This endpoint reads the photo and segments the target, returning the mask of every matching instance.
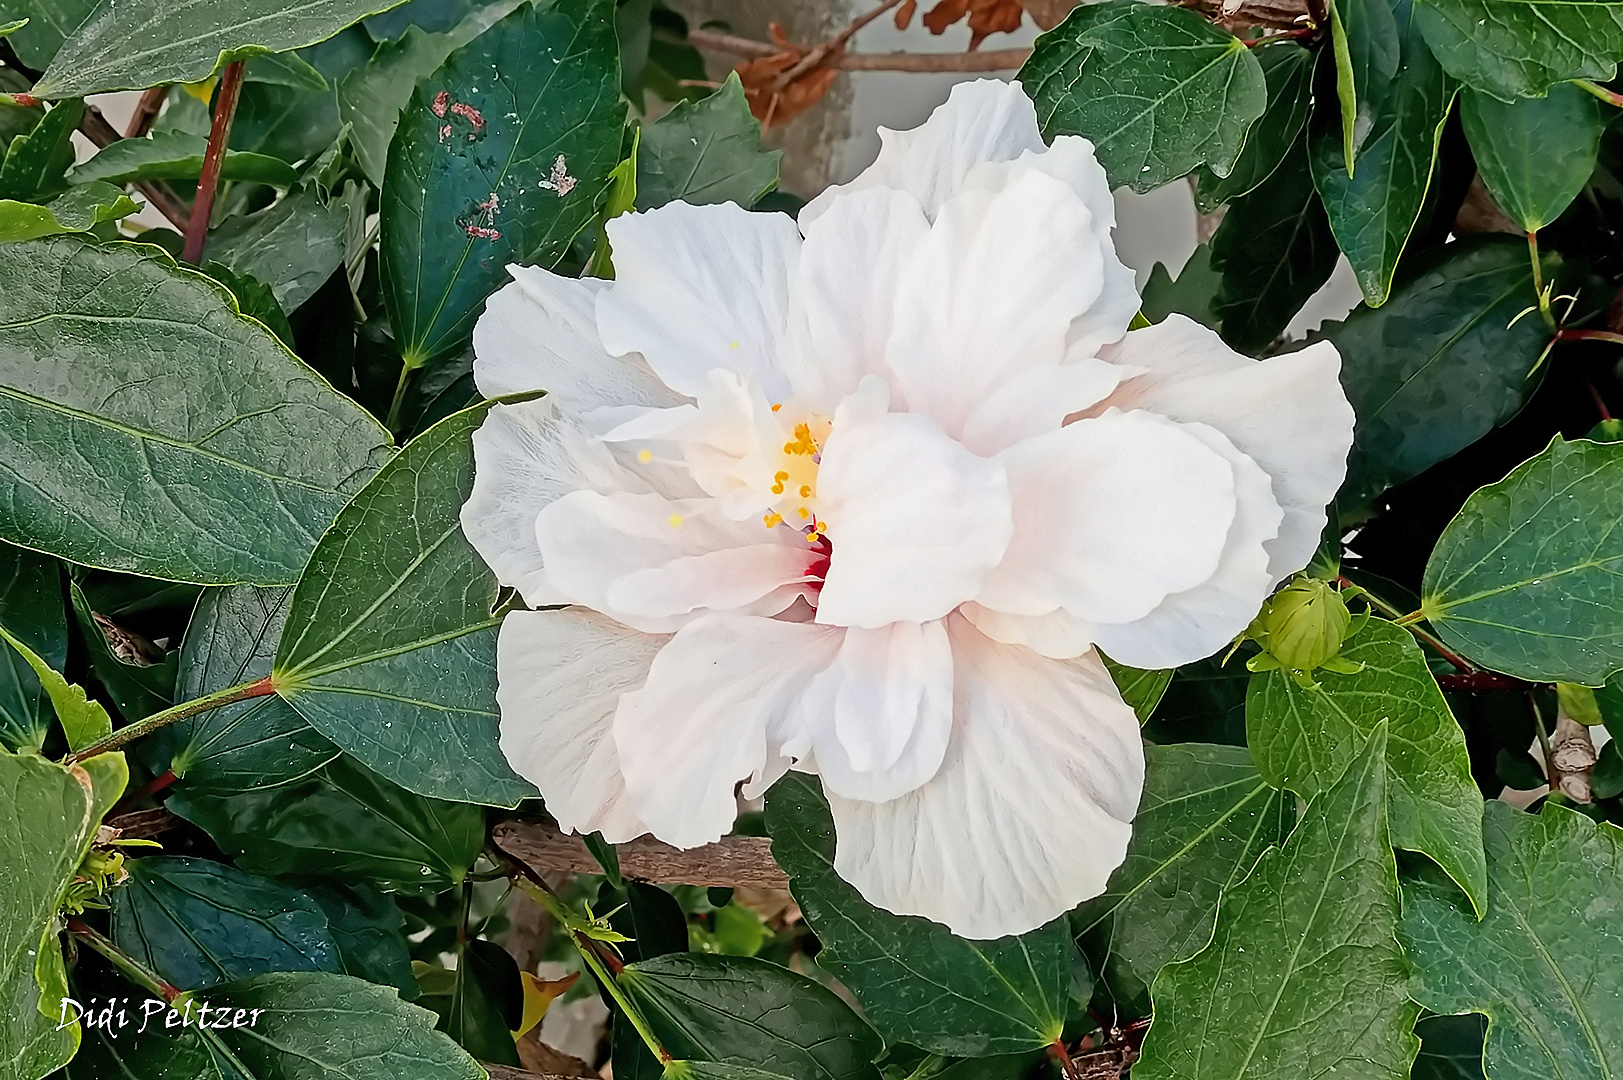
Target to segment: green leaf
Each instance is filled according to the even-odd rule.
[[[272,676],[281,694],[324,735],[372,769],[412,791],[436,797],[511,807],[536,792],[512,772],[498,746],[495,665],[497,583],[494,576],[462,535],[459,514],[473,484],[472,434],[486,412],[478,407],[448,418],[415,439],[360,492],[322,539],[294,593],[287,622],[298,631],[283,636]]]
[[[62,596],[61,571],[57,561],[8,545],[0,546],[0,626],[12,632],[56,671],[67,665],[68,635]],[[54,712],[33,668],[18,650],[8,648],[0,651],[0,744],[13,751],[25,747],[37,750],[44,744]]]
[[[1354,445],[1338,502],[1346,511],[1361,508],[1388,488],[1409,479],[1457,453],[1515,415],[1538,382],[1530,377],[1549,335],[1536,316],[1510,323],[1536,299],[1526,244],[1508,237],[1476,237],[1454,242],[1417,260],[1408,276],[1380,309],[1360,307],[1343,323],[1326,325],[1325,333],[1343,357],[1342,383],[1357,415]]]
[[[1241,152],[1249,128],[1264,111],[1268,96],[1260,63],[1240,41],[1191,10],[1142,4],[1136,0],[1108,0],[1078,7],[1058,27],[1041,36],[1018,76],[1035,102],[1045,139],[1066,133],[1091,139],[1112,187],[1125,185],[1142,194],[1205,165],[1218,177],[1228,176]]]
[[[389,312],[406,366],[415,367],[463,348],[486,298],[507,279],[505,266],[514,261],[554,266],[574,236],[594,219],[597,202],[619,157],[622,122],[617,49],[608,0],[559,0],[543,9],[527,4],[451,55],[444,66],[416,87],[391,144],[381,202],[381,253]]]
[[[287,784],[240,793],[218,794],[177,788],[165,805],[172,811],[204,829],[246,871],[270,876],[287,875],[334,880],[347,884],[363,881],[388,891],[433,894],[460,883],[482,848],[485,816],[478,807],[422,798],[396,786],[342,757],[309,776]]]
[[[751,113],[739,77],[733,72],[718,90],[697,102],[682,100],[656,122],[643,128],[637,163],[637,208],[647,210],[678,200],[696,204],[732,202],[748,208],[778,185],[783,150],[762,151],[760,144],[761,126]]]
[[[84,564],[200,583],[286,584],[294,580],[334,514],[389,455],[389,438],[379,424],[290,354],[263,326],[239,317],[231,294],[208,278],[179,267],[157,247],[121,243],[97,245],[72,235],[0,247],[0,279],[10,283],[0,296],[0,456],[9,466],[0,483],[0,537]]]
[[[1411,1072],[1411,1080],[1484,1080],[1482,1065],[1486,1019],[1478,1014],[1469,1013],[1462,1015],[1426,1015],[1417,1023],[1415,1031],[1423,1042]]]
[[[160,730],[152,738],[154,771],[173,770],[187,789],[205,788],[220,793],[261,789],[307,776],[337,757],[341,752],[280,697],[265,696],[210,710]],[[232,586],[204,591],[188,628],[180,652],[176,698],[187,701],[269,675],[286,616],[292,589],[263,589],[252,586]]]
[[[252,275],[236,272],[215,261],[208,261],[199,268],[203,273],[224,285],[236,299],[240,313],[261,323],[292,351],[295,347],[296,340],[290,324],[271,287]]]
[[[1152,268],[1142,292],[1141,315],[1151,324],[1160,322],[1171,312],[1181,313],[1211,328],[1219,324],[1211,309],[1222,279],[1210,266],[1211,247],[1203,243],[1195,249],[1174,280],[1163,264],[1158,262]]]
[[[286,52],[258,56],[250,67],[245,68],[245,80],[284,86],[300,90],[320,92],[328,90],[330,85],[322,73],[294,52]]]
[[[1387,0],[1329,0],[1337,101],[1340,113],[1342,145],[1349,177],[1355,174],[1357,151],[1377,120],[1376,105],[1399,69],[1401,60],[1401,39],[1392,4]]]
[[[9,35],[8,42],[24,65],[36,71],[43,70],[57,51],[65,38],[73,32],[96,5],[96,0],[52,0],[48,4],[35,0],[0,0],[0,19],[27,18],[27,25]]]
[[[664,1064],[662,1073],[664,1080],[784,1080],[780,1074],[742,1066],[720,1064],[712,1062],[673,1060]]]
[[[1583,189],[1595,169],[1601,136],[1610,118],[1605,104],[1576,85],[1564,83],[1551,88],[1548,97],[1522,100],[1508,106],[1491,96],[1469,89],[1464,92],[1461,113],[1464,129],[1483,180],[1496,204],[1526,232],[1534,232],[1553,222]]]
[[[866,1014],[889,1040],[906,1042],[936,1054],[983,1056],[1046,1046],[1057,1038],[1064,1023],[1074,949],[1063,917],[1026,935],[971,942],[922,917],[894,915],[869,904],[833,870],[835,839],[830,811],[815,778],[790,772],[772,787],[767,798],[767,822],[775,858],[791,877],[791,891],[823,947],[817,961],[857,997]]]
[[[398,0],[239,0],[226,17],[214,7],[164,3],[160,0],[101,0],[61,47],[32,92],[43,98],[63,98],[171,83],[203,82],[228,62],[266,53],[279,53],[323,41],[363,17],[392,7]]]
[[[1241,353],[1259,354],[1280,336],[1308,299],[1329,279],[1340,254],[1320,197],[1315,190],[1305,145],[1299,141],[1275,171],[1253,191],[1235,200],[1211,240],[1211,269],[1223,277],[1211,307],[1225,341]]]
[[[275,971],[340,971],[338,949],[330,934],[322,907],[298,891],[215,862],[195,858],[149,857],[126,862],[130,878],[111,896],[111,935],[115,943],[175,985],[197,992],[227,982]]]
[[[308,187],[289,195],[257,213],[232,217],[210,232],[207,250],[209,258],[236,273],[249,275],[270,286],[276,302],[288,313],[295,310],[314,295],[344,261],[346,226],[350,208],[342,197],[325,203]]]
[[[1387,808],[1391,843],[1396,847],[1422,852],[1438,863],[1463,889],[1479,914],[1488,908],[1487,874],[1481,842],[1482,797],[1472,776],[1465,738],[1427,667],[1425,657],[1407,630],[1373,618],[1345,643],[1340,656],[1363,670],[1347,675],[1320,668],[1311,675],[1317,686],[1303,686],[1282,670],[1252,675],[1246,708],[1248,743],[1262,776],[1312,801],[1356,758],[1378,724],[1387,724]]]
[[[1265,79],[1267,102],[1264,113],[1251,127],[1242,150],[1228,176],[1220,177],[1204,166],[1198,171],[1194,194],[1200,213],[1211,213],[1222,205],[1254,190],[1279,167],[1303,130],[1312,105],[1312,79],[1315,54],[1293,42],[1280,42],[1254,50]]]
[[[1295,822],[1294,801],[1262,779],[1245,748],[1192,743],[1146,747],[1145,788],[1124,863],[1113,873],[1104,894],[1083,904],[1071,916],[1073,926],[1118,1002],[1139,996],[1166,963],[1191,957],[1210,941],[1220,895],[1245,878],[1263,851],[1281,842]]]
[[[1417,0],[1389,0],[1401,38],[1401,56],[1394,74],[1386,82],[1373,78],[1359,94],[1357,126],[1356,172],[1349,176],[1340,111],[1322,96],[1308,127],[1313,176],[1341,250],[1347,255],[1367,303],[1377,307],[1386,301],[1399,260],[1425,204],[1442,132],[1455,94],[1455,85],[1427,50],[1413,21]]]
[[[1549,1077],[1609,1077],[1623,1072],[1623,924],[1618,917],[1618,897],[1623,894],[1623,831],[1549,803],[1539,815],[1526,814],[1502,802],[1490,800],[1484,826],[1493,904],[1480,923],[1456,905],[1447,887],[1425,879],[1403,881],[1402,940],[1415,968],[1409,992],[1426,1007],[1443,1014],[1470,1011],[1487,1014],[1486,1075],[1494,1080],[1544,1080]]]
[[[1612,79],[1617,61],[1623,58],[1623,4],[1615,0],[1416,0],[1421,32],[1442,66],[1456,79],[1506,102],[1545,95],[1556,83],[1573,78]]]
[[[420,989],[412,972],[409,950],[403,933],[404,915],[390,898],[367,885],[350,883],[317,886],[306,891],[325,911],[329,932],[338,949],[342,973],[396,988],[405,1000],[416,998]]]
[[[676,952],[626,966],[616,982],[649,1023],[664,1049],[675,1057],[764,1070],[796,1080],[879,1080],[873,1061],[884,1046],[874,1031],[829,989],[807,977],[763,960]]]
[[[70,684],[23,641],[0,624],[0,639],[23,658],[50,699],[54,711],[63,728],[71,750],[78,751],[89,747],[112,734],[111,717],[98,702],[89,700],[82,687]]]
[[[332,91],[316,92],[268,83],[248,82],[242,88],[229,142],[230,149],[272,156],[290,164],[312,161],[329,149],[341,133],[336,98]]]
[[[163,132],[140,139],[123,139],[113,143],[70,171],[69,180],[79,183],[101,180],[115,185],[156,180],[197,179],[202,169],[207,139],[179,132]],[[240,150],[228,150],[222,161],[219,179],[257,182],[286,188],[295,183],[299,175],[289,164],[277,158]]]
[[[73,187],[43,205],[6,199],[0,201],[0,243],[14,243],[62,232],[89,232],[96,226],[136,213],[142,208],[120,189],[108,183],[94,182]]]
[[[1561,681],[1597,686],[1623,665],[1623,532],[1613,527],[1623,515],[1623,444],[1564,441],[1558,434],[1546,450],[1519,466],[1503,480],[1475,491],[1444,531],[1428,560],[1423,581],[1422,610],[1449,646],[1490,669],[1532,681]]]
[[[415,85],[440,67],[452,51],[468,43],[517,7],[521,0],[502,0],[475,8],[442,28],[447,32],[428,32],[426,27],[405,23],[402,33],[386,35],[366,64],[350,72],[336,88],[340,121],[350,126],[350,141],[364,173],[375,187],[383,184],[389,147]],[[391,17],[414,7],[409,3],[388,13]],[[368,20],[369,29],[376,20]]]
[[[1174,669],[1142,670],[1118,664],[1101,653],[1101,657],[1124,701],[1132,708],[1142,724],[1148,720],[1170,684],[1174,674]]]
[[[429,1080],[487,1080],[486,1072],[446,1035],[434,1030],[432,1012],[400,1000],[394,990],[344,975],[314,972],[268,974],[213,989],[205,998],[208,1004],[236,1010],[258,1010],[252,1025],[207,1029],[207,1038],[215,1048],[224,1047],[246,1070],[249,1080]]]
[[[519,1060],[512,1031],[520,1025],[523,989],[517,964],[501,946],[478,937],[459,944],[455,950],[457,962],[445,994],[424,993],[420,1002],[439,1016],[438,1028],[478,1059],[517,1067]]]
[[[82,118],[84,109],[83,101],[73,100],[52,107],[32,130],[12,139],[0,164],[0,198],[32,201],[57,194],[67,186],[65,174],[74,157],[71,136]]]
[[[127,721],[139,720],[174,704],[174,687],[178,658],[168,654],[155,664],[145,657],[131,656],[128,647],[131,643],[105,613],[93,612],[81,586],[77,581],[70,581],[69,594],[74,615],[88,652],[91,670],[111,698],[119,713]]]
[[[1312,1076],[1391,1078],[1406,1076],[1420,1042],[1410,1032],[1419,1010],[1405,999],[1406,966],[1395,936],[1398,911],[1396,872],[1385,829],[1385,726],[1379,726],[1341,779],[1310,803],[1302,820],[1283,847],[1263,854],[1249,878],[1223,893],[1211,944],[1191,959],[1165,966],[1153,984],[1154,1022],[1145,1038],[1133,1080],[1177,1077],[1192,1080],[1292,1080]]]

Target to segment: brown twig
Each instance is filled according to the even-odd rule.
[[[891,71],[920,73],[941,72],[992,72],[1018,69],[1031,53],[1026,47],[1016,49],[954,53],[846,53],[828,59],[826,66],[848,71]],[[723,33],[695,29],[687,34],[687,43],[706,51],[751,58],[761,58],[779,55],[783,49],[770,43]]]
[[[149,839],[170,831],[183,825],[185,821],[164,808],[157,808],[135,811],[109,818],[104,822],[108,827],[117,829],[122,837]]]
[[[145,90],[139,100],[124,133],[126,138],[142,138],[149,132],[165,101],[170,88],[167,84]]]
[[[190,209],[160,184],[153,182],[140,182],[135,185],[149,203],[178,229],[184,231],[187,227],[190,216]],[[87,104],[79,128],[89,141],[100,149],[123,138],[95,105]]]
[[[902,0],[882,0],[876,7],[855,19],[836,35],[807,52],[804,57],[777,77],[770,87],[770,92],[777,93],[782,91],[797,79],[816,68],[824,65],[827,60],[843,52],[846,44],[854,34],[879,16],[897,6]]]
[[[653,883],[779,889],[787,887],[788,876],[772,859],[769,839],[754,837],[727,837],[716,843],[684,851],[645,836],[616,847],[623,876]],[[579,837],[560,834],[555,826],[509,821],[498,824],[491,833],[495,844],[511,858],[532,870],[559,870],[574,873],[600,873],[598,864]]]
[[[1256,28],[1269,29],[1287,29],[1299,26],[1304,20],[1322,25],[1325,21],[1321,14],[1314,13],[1312,5],[1301,0],[1246,0],[1235,9],[1226,13],[1224,0],[1175,0],[1179,5],[1193,9],[1217,23],[1231,30]]]
[[[190,219],[187,226],[182,260],[195,265],[201,262],[218,186],[219,175],[227,147],[231,127],[244,76],[245,61],[233,61],[225,67],[218,87],[212,124]]]

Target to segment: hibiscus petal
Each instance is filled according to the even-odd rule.
[[[543,508],[534,524],[549,583],[572,603],[581,604],[647,633],[672,632],[699,612],[742,610],[771,615],[792,603],[800,590],[780,588],[806,579],[815,555],[799,536],[765,528],[759,523],[737,523],[720,514],[714,499],[672,500],[650,493],[575,491]]]
[[[895,622],[930,623],[975,595],[1007,546],[1012,528],[1008,481],[1001,463],[975,455],[950,438],[930,418],[917,414],[852,415],[858,410],[841,405],[823,452],[816,489],[834,550],[818,603],[818,622],[875,628]]]
[[[998,388],[1032,368],[1057,365],[1065,356],[1070,325],[1098,301],[1104,282],[1105,256],[1091,211],[1068,184],[1033,169],[1013,174],[1002,190],[966,190],[945,204],[928,236],[905,265],[896,286],[896,322],[885,356],[910,410],[930,414],[954,437],[963,433],[967,419]]]
[[[551,398],[493,407],[473,437],[475,471],[473,488],[459,515],[464,534],[504,585],[516,587],[532,607],[569,602],[547,582],[541,550],[535,534],[535,522],[542,508],[580,488],[602,491],[647,491],[645,483],[618,464],[604,446],[589,438],[574,420],[562,416]]]
[[[813,224],[807,226],[794,289],[791,348],[787,359],[796,393],[826,415],[869,374],[885,375],[884,351],[894,324],[896,280],[901,269],[930,229],[918,201],[907,192],[878,187],[838,201]]]
[[[1013,615],[970,602],[961,606],[959,610],[979,631],[996,642],[1027,647],[1045,657],[1056,659],[1069,659],[1080,656],[1094,647],[1094,625],[1061,609],[1037,616]]]
[[[1029,650],[996,644],[956,615],[948,620],[955,670],[955,710],[952,740],[939,770],[928,783],[901,798],[879,803],[830,796],[836,834],[835,870],[871,902],[895,913],[927,916],[968,938],[985,939],[1029,931],[1103,891],[1110,874],[1123,860],[1143,781],[1143,753],[1136,716],[1122,701],[1095,652],[1066,662],[1044,658]]]
[[[599,830],[612,843],[624,842],[648,831],[629,804],[613,734],[613,718],[622,694],[642,686],[657,652],[669,638],[635,632],[597,614],[577,608],[543,612],[515,611],[505,617],[498,636],[497,667],[501,749],[515,771],[538,786],[552,815],[562,828],[586,834]]]
[[[1074,362],[1029,369],[993,391],[968,417],[960,441],[977,454],[989,457],[1024,440],[1060,428],[1067,416],[1087,409],[1108,397],[1122,381],[1135,375],[1135,369],[1086,356]]]
[[[653,211],[620,215],[607,224],[617,278],[597,299],[597,324],[605,349],[614,354],[640,352],[665,384],[682,395],[697,396],[707,372],[718,367],[752,377],[776,401],[786,400],[790,387],[779,361],[788,321],[790,284],[802,240],[793,220],[782,214],[752,213],[730,203],[699,206],[676,201]]]
[[[1332,344],[1324,342],[1258,362],[1234,353],[1214,332],[1182,316],[1170,315],[1161,324],[1134,331],[1105,354],[1110,361],[1144,367],[1148,373],[1123,385],[1105,404],[1127,409],[1142,408],[1179,420],[1204,422],[1222,432],[1269,475],[1284,517],[1278,536],[1267,544],[1270,556],[1269,571],[1274,584],[1304,566],[1311,558],[1327,520],[1325,510],[1344,478],[1355,416],[1338,381],[1340,357]]]
[[[948,101],[936,109],[923,125],[903,132],[880,128],[881,149],[875,163],[848,184],[829,187],[803,208],[798,220],[807,228],[848,194],[874,187],[889,187],[908,192],[921,203],[927,215],[933,219],[943,203],[958,193],[970,171],[980,162],[1013,160],[1026,151],[1044,151],[1034,106],[1018,82],[984,79],[959,83],[952,88]]]
[[[544,389],[565,410],[576,415],[605,406],[666,406],[679,403],[681,399],[662,383],[639,354],[611,356],[598,338],[595,310],[598,295],[609,282],[593,278],[568,278],[534,267],[508,266],[513,281],[490,297],[474,331],[474,380],[486,398]]]
[[[656,656],[643,688],[623,695],[614,722],[615,740],[632,805],[656,837],[683,849],[714,842],[727,832],[736,817],[735,788],[756,779],[779,760],[778,747],[800,726],[804,691],[810,678],[835,658],[843,631],[811,624],[735,615],[709,615],[685,625]]]
[[[1013,614],[1043,615],[1060,606],[1087,620],[1121,622],[1144,617],[1169,595],[1204,583],[1217,570],[1236,511],[1235,479],[1230,463],[1192,434],[1153,414],[1108,412],[1023,442],[999,455],[1008,470],[1013,497],[1014,533],[1006,554],[975,599],[984,606]]]
[[[807,711],[811,724],[816,769],[828,791],[850,798],[883,801],[901,796],[929,780],[940,766],[951,730],[953,665],[950,643],[942,621],[926,623],[895,623],[879,629],[848,628],[835,663],[814,679],[807,693]]]

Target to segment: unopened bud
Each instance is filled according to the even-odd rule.
[[[1301,576],[1270,598],[1252,625],[1251,636],[1285,668],[1311,672],[1338,655],[1351,627],[1352,616],[1338,592],[1327,581]]]

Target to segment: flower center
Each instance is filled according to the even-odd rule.
[[[824,417],[809,414],[805,419],[792,425],[789,435],[777,454],[770,491],[774,498],[762,520],[767,528],[788,527],[803,532],[809,543],[817,544],[827,533],[826,523],[817,514],[817,479],[822,447],[832,429],[832,422]],[[772,411],[777,414],[783,407],[773,404]]]

